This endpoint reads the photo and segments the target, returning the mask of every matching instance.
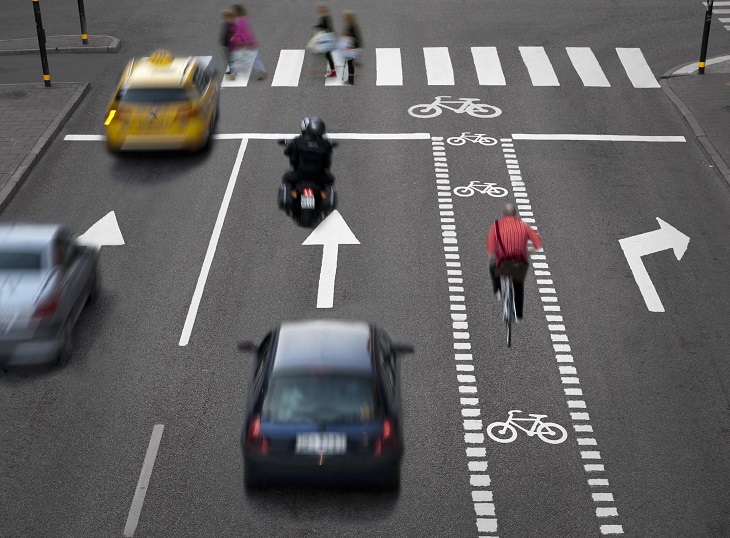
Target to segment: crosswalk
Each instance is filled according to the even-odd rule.
[[[724,25],[724,29],[730,31],[730,1],[713,1],[713,15],[717,16],[720,23]],[[701,3],[707,8],[707,2]]]
[[[629,84],[638,89],[660,88],[640,48],[614,48],[615,53],[624,73],[617,74],[615,68],[609,77],[591,48],[585,47],[546,48],[541,46],[518,46],[517,51],[522,64],[518,68],[526,72],[532,85],[536,87],[559,87],[561,83],[552,61],[562,64],[565,55],[584,87],[609,88],[613,85]],[[427,86],[453,86],[458,83],[452,59],[463,66],[465,50],[452,51],[447,47],[422,47],[422,53],[415,55],[410,50],[408,57],[412,63],[418,56],[417,65],[405,70],[415,79],[414,70],[424,72]],[[500,56],[515,58],[514,50],[500,51],[495,47],[474,46],[470,48],[469,63],[473,68],[478,84],[484,86],[506,86],[512,81],[526,80],[522,74],[515,72],[514,62],[508,65],[512,71],[506,74]],[[274,87],[294,87],[302,85],[305,60],[309,57],[315,63],[323,59],[301,49],[284,49],[279,51],[279,56],[270,85]],[[374,82],[376,86],[402,86],[408,83],[404,78],[403,51],[399,48],[375,48],[375,77]],[[318,73],[324,86],[344,86],[344,61],[338,58],[335,53],[338,77],[325,79]],[[250,77],[250,70],[239,73],[236,80],[224,80],[222,87],[247,87]],[[358,84],[373,84],[373,77],[364,69],[358,69]],[[615,57],[607,58],[604,54],[603,61],[613,62]],[[424,80],[422,73],[416,82]],[[571,84],[575,77],[570,75]]]

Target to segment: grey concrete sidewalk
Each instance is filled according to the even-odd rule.
[[[710,158],[730,187],[730,55],[707,60],[704,74],[698,74],[696,63],[672,70],[663,76],[660,81],[663,88],[684,116]]]
[[[120,40],[112,36],[94,35],[88,35],[87,44],[83,44],[81,34],[74,35],[46,36],[46,53],[100,53],[117,52],[120,47]],[[0,55],[39,54],[39,45],[37,37],[5,40],[0,40]]]

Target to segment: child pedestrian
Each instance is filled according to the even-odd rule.
[[[235,79],[238,71],[250,63],[253,63],[253,68],[259,72],[258,81],[267,77],[268,73],[258,55],[258,43],[254,34],[250,27],[249,21],[245,9],[240,5],[235,5],[231,8],[235,16],[229,41],[229,46],[232,50],[231,54],[232,58],[231,72],[227,77],[231,79]]]

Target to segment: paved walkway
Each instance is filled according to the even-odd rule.
[[[89,89],[89,83],[53,83],[49,88],[39,84],[0,85],[0,210],[5,207],[17,189]],[[660,79],[662,87],[685,117],[707,153],[730,187],[730,55],[708,60],[704,76],[697,74],[695,64],[671,70]],[[49,53],[117,52],[120,44],[118,39],[110,36],[89,36],[87,45],[82,44],[80,36],[48,36],[46,45]],[[37,38],[0,40],[0,55],[38,53]]]

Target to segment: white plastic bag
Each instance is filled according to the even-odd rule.
[[[321,31],[314,34],[307,45],[307,51],[318,54],[324,54],[335,49],[337,45],[337,36],[332,32],[325,32]]]
[[[354,48],[354,41],[352,38],[345,36],[341,36],[337,42],[337,47],[339,55],[346,60],[352,60],[357,59],[360,55],[361,49],[357,48]]]

